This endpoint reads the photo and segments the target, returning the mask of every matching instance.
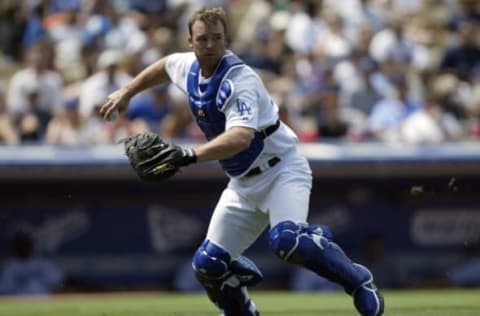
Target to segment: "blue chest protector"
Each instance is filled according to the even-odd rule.
[[[209,141],[225,131],[226,119],[224,113],[220,111],[229,100],[233,93],[233,83],[229,80],[223,80],[228,71],[234,67],[243,65],[243,61],[233,54],[228,54],[222,58],[214,74],[208,84],[199,84],[200,67],[197,60],[191,66],[187,80],[187,85],[190,107],[198,125]],[[256,132],[255,136],[250,145],[247,149],[227,159],[219,161],[223,169],[231,176],[237,176],[245,172],[263,150],[264,142]]]

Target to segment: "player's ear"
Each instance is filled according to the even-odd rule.
[[[187,42],[188,40],[188,46],[191,48],[193,48],[193,40],[191,36],[188,36]]]

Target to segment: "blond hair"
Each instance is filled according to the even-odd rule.
[[[193,24],[197,21],[201,21],[205,23],[210,25],[215,24],[219,21],[221,22],[224,28],[224,34],[226,39],[229,40],[229,34],[227,24],[227,17],[225,12],[222,7],[215,7],[213,8],[203,8],[195,12],[191,17],[188,23],[189,35],[192,36],[192,28]]]

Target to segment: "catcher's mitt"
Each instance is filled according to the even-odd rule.
[[[156,134],[147,132],[131,136],[123,140],[125,151],[131,165],[137,174],[142,180],[147,182],[162,181],[171,177],[177,173],[180,167],[196,162],[195,152],[191,149],[185,149],[177,145],[165,142]]]

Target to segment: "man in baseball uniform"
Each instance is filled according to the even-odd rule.
[[[205,288],[210,299],[221,311],[223,316],[252,316],[260,314],[247,292],[247,287],[257,284],[262,278],[262,274],[253,262],[241,254],[256,240],[266,227],[270,225],[269,242],[271,250],[284,261],[305,267],[330,280],[342,285],[346,292],[353,296],[354,305],[362,316],[375,316],[383,314],[383,299],[374,285],[372,275],[367,268],[351,261],[332,239],[332,235],[328,227],[308,225],[307,219],[312,179],[311,171],[307,159],[297,151],[297,138],[293,131],[279,120],[278,109],[258,75],[227,48],[228,42],[226,15],[221,8],[209,8],[195,12],[189,22],[189,34],[188,42],[193,52],[174,53],[159,60],[148,67],[129,83],[111,95],[100,110],[106,118],[117,110],[124,111],[132,97],[142,90],[170,80],[188,95],[191,111],[208,141],[192,149],[184,150],[179,166],[185,166],[192,163],[218,160],[230,179],[214,210],[206,237],[193,257],[193,268],[199,281]]]

